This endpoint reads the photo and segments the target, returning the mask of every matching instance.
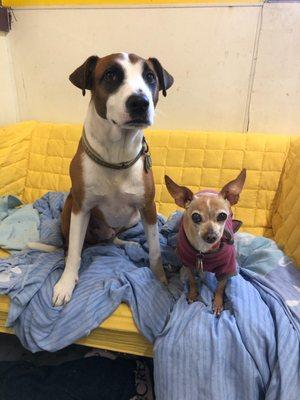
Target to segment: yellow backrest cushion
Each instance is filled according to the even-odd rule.
[[[194,191],[205,188],[219,189],[227,182],[233,179],[242,168],[247,168],[247,182],[235,212],[235,217],[244,221],[244,229],[250,232],[272,236],[271,219],[274,197],[289,147],[290,138],[286,136],[227,133],[214,133],[179,131],[147,131],[146,136],[151,149],[156,186],[156,199],[159,212],[166,215],[177,208],[166,190],[164,183],[164,174],[167,174],[180,184],[187,185]],[[24,202],[31,202],[48,191],[68,191],[70,187],[68,169],[70,161],[75,152],[82,129],[80,125],[70,125],[30,122],[26,122],[3,128],[0,133],[2,139],[0,150],[0,172],[1,194],[8,193],[21,195]]]
[[[49,191],[70,191],[69,166],[70,162],[76,151],[82,130],[82,125],[77,125],[38,123],[32,132],[31,141],[29,152],[27,172],[27,177],[23,194],[23,201],[28,203],[33,201]]]
[[[242,168],[247,168],[247,180],[238,205],[234,208],[235,217],[244,221],[243,229],[256,234],[272,236],[271,221],[271,216],[273,201],[289,146],[290,138],[285,136],[227,133],[179,132],[154,132],[147,134],[153,157],[158,207],[160,212],[166,215],[177,208],[166,189],[163,178],[165,173],[178,183],[189,187],[195,192],[201,189],[208,188],[220,189],[226,183],[236,177]]]
[[[28,163],[29,151],[31,144],[31,135],[33,130],[37,124],[36,122],[26,122],[4,127],[0,127],[0,195],[9,194],[14,194],[22,197],[26,183]]]

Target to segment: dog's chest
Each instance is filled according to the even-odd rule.
[[[139,159],[130,169],[118,170],[108,169],[97,164],[87,157],[83,158],[83,169],[85,201],[87,204],[88,208],[97,207],[102,211],[108,223],[112,226],[118,226],[126,224],[137,210],[144,205],[145,191],[143,177],[143,160]]]

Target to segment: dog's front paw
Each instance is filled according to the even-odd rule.
[[[62,276],[61,278],[54,287],[52,302],[53,306],[56,307],[64,305],[69,302],[72,296],[73,291],[77,282],[77,277],[71,276],[65,275],[67,276]]]
[[[213,312],[217,317],[220,316],[220,315],[223,310],[223,296],[218,294],[216,294],[214,299],[213,302]]]
[[[167,286],[168,285],[168,281],[162,264],[161,259],[156,260],[152,260],[150,256],[150,266],[152,271],[155,275],[158,280],[163,284]]]
[[[190,291],[188,294],[187,300],[189,305],[190,304],[191,304],[195,302],[196,300],[197,302],[198,296],[198,292],[196,291]]]
[[[168,284],[168,280],[164,271],[162,267],[162,271],[159,271],[156,273],[155,274],[158,280],[163,284],[167,286]]]

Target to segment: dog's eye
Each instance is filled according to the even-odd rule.
[[[198,224],[201,223],[202,219],[201,215],[197,212],[196,212],[192,214],[192,218],[193,222]]]
[[[227,214],[223,212],[222,211],[219,215],[218,213],[217,220],[218,222],[222,222],[226,220],[227,218]]]
[[[148,72],[145,77],[148,83],[151,84],[155,82],[156,80],[154,73],[150,72]]]
[[[109,70],[104,74],[103,79],[107,82],[113,82],[117,80],[118,79],[118,75],[117,71],[111,70]]]

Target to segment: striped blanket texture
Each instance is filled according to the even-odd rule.
[[[169,290],[165,289],[153,276],[149,268],[147,246],[141,223],[122,234],[122,238],[130,241],[123,250],[109,243],[86,248],[83,252],[79,281],[71,300],[65,307],[51,307],[51,300],[53,287],[61,274],[64,266],[64,255],[62,250],[50,253],[27,250],[0,262],[0,293],[10,295],[11,301],[7,324],[14,328],[23,345],[34,352],[42,350],[55,351],[69,345],[95,328],[115,310],[122,301],[128,303],[132,310],[134,319],[141,333],[154,344],[155,388],[157,400],[218,400],[223,397],[232,400],[300,400],[300,273],[271,240],[242,233],[235,236],[240,273],[231,279],[226,288],[226,306],[220,318],[216,318],[211,311],[212,298],[216,283],[215,276],[207,272],[201,293],[206,304],[199,302],[188,305],[178,273],[171,272]],[[60,214],[65,197],[63,193],[49,193],[33,204],[40,214],[40,239],[45,243],[61,246],[60,225]],[[174,250],[181,213],[176,212],[166,222],[163,217],[159,217],[160,240],[164,264],[179,267]]]

